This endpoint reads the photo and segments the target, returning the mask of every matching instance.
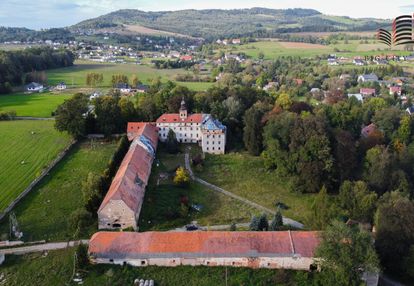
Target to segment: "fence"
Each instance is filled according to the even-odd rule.
[[[55,166],[61,161],[77,142],[78,141],[74,140],[70,143],[70,145],[65,148],[48,166],[47,168],[43,169],[41,175],[31,182],[31,184],[12,202],[9,205],[1,214],[0,212],[0,221],[25,197],[26,196]]]

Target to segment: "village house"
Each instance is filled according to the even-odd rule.
[[[395,94],[399,96],[401,96],[402,92],[402,87],[400,86],[391,86],[389,89],[389,94],[391,95],[395,95]]]
[[[194,58],[190,55],[184,55],[180,57],[180,60],[183,61],[192,61],[193,59]]]
[[[32,92],[41,92],[44,88],[45,87],[41,84],[34,82],[32,82],[26,86],[27,91]]]
[[[339,78],[341,79],[339,80],[343,80],[346,81],[351,79],[351,75],[349,74],[341,74]]]
[[[378,82],[378,78],[376,74],[370,73],[372,74],[368,74],[360,75],[358,78],[358,82]]]
[[[350,98],[355,97],[358,101],[363,102],[364,99],[362,94],[358,93],[359,94],[349,94],[347,95],[349,99]]]
[[[374,96],[376,95],[376,90],[373,88],[361,88],[360,91],[360,93],[364,98]]]
[[[353,64],[357,66],[364,66],[365,64],[365,62],[361,59],[357,58],[353,60]]]
[[[136,90],[139,93],[145,93],[149,90],[149,86],[141,84],[138,84]]]
[[[170,129],[175,133],[178,142],[183,143],[197,143],[202,147],[202,151],[206,153],[217,154],[225,154],[226,136],[226,127],[217,120],[213,118],[210,114],[203,114],[199,113],[195,114],[188,114],[186,104],[184,100],[182,100],[180,110],[179,108],[179,113],[161,115],[156,121],[156,125],[159,129],[159,138],[161,142],[166,142],[168,135]]]
[[[241,43],[241,39],[233,39],[232,42],[232,44],[236,45],[240,45]]]
[[[156,126],[150,123],[137,122],[128,124],[127,132],[128,138],[132,142],[129,149],[122,162],[112,182],[108,192],[98,210],[98,215],[99,229],[124,229],[129,228],[138,229],[138,220],[141,209],[146,188],[151,171],[153,160],[154,160],[158,142],[158,132]]]
[[[57,90],[65,90],[67,87],[65,83],[64,82],[60,82],[56,87]]]
[[[182,265],[199,266],[220,266],[281,269],[310,270],[316,268],[314,257],[316,249],[320,242],[319,233],[314,231],[279,231],[257,232],[247,231],[239,232],[217,231],[197,232],[98,232],[91,237],[88,250],[91,260],[95,263],[102,263],[123,265],[127,264],[138,267],[155,266],[173,267]]]
[[[372,123],[368,125],[363,128],[362,127],[361,133],[361,137],[366,138],[367,138],[373,134],[378,131],[376,125],[373,123]]]
[[[122,93],[130,93],[132,90],[131,86],[130,86],[126,83],[119,83],[116,85],[116,89],[120,91]]]
[[[328,60],[328,65],[334,66],[339,65],[338,61],[336,60],[338,59],[332,58],[328,58],[327,62]]]

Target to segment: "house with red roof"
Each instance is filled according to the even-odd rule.
[[[194,113],[196,114],[188,114],[186,104],[184,100],[182,100],[180,110],[179,108],[179,113],[167,113],[160,116],[156,121],[156,125],[159,130],[159,139],[162,143],[166,141],[170,130],[174,132],[179,143],[194,143],[198,144],[202,147],[202,151],[206,153],[217,154],[224,154],[226,142],[226,127],[217,120],[213,118],[210,114]]]
[[[401,96],[402,92],[402,87],[400,86],[391,86],[389,89],[389,94],[391,95],[395,95],[395,94],[399,96]]]
[[[220,231],[203,231],[199,232],[99,232],[94,234],[89,241],[89,256],[94,263],[125,264],[140,267],[151,266],[167,266],[171,267],[183,265],[198,266],[219,266],[282,269],[310,270],[314,263],[315,251],[320,242],[319,232],[313,231],[272,231],[264,232],[242,231],[238,232]]]
[[[373,88],[362,88],[360,89],[360,93],[364,98],[368,97],[375,96],[376,92],[377,91]]]

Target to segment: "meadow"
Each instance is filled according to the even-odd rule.
[[[83,208],[82,185],[90,172],[97,174],[101,174],[114,152],[116,147],[116,142],[112,142],[108,143],[92,141],[85,141],[74,146],[64,159],[52,170],[48,176],[39,183],[37,187],[30,193],[15,207],[14,211],[18,220],[21,229],[24,233],[24,241],[31,241],[37,240],[60,241],[73,238],[75,230],[70,227],[69,220],[71,213],[80,208]],[[0,234],[7,233],[9,228],[8,220],[3,220],[0,226]],[[87,237],[96,231],[96,227],[94,225],[85,237]],[[48,148],[56,148],[54,144],[50,143]]]
[[[211,190],[200,184],[192,181],[189,186],[184,188],[175,186],[172,181],[174,174],[174,170],[179,166],[184,166],[184,153],[172,154],[168,154],[161,145],[157,154],[157,164],[154,164],[149,186],[147,187],[142,210],[140,217],[140,231],[157,230],[170,230],[178,227],[182,227],[195,219],[199,225],[205,226],[220,225],[226,224],[229,225],[234,222],[241,223],[245,223],[250,221],[252,216],[260,214],[260,211],[229,197]],[[181,209],[181,198],[187,197],[190,205],[193,204],[201,205],[203,209],[199,212],[195,211],[190,211],[187,216],[183,217],[180,213]],[[199,152],[199,148],[192,146],[192,150],[194,154]],[[158,180],[160,174],[164,175],[165,179]],[[186,146],[180,146],[183,151]]]
[[[52,113],[56,110],[57,106],[61,104],[66,99],[70,98],[70,95],[66,94],[38,93],[34,94],[30,94],[16,93],[17,94],[5,95],[0,95],[0,112],[5,111],[15,111],[18,116],[41,117],[52,117]]]
[[[87,267],[86,271],[81,271],[84,280],[83,285],[87,286],[91,285],[116,286],[133,285],[134,280],[138,278],[154,280],[157,286],[173,285],[178,286],[200,286],[225,285],[227,276],[227,285],[231,286],[248,285],[264,286],[269,285],[310,285],[312,281],[312,274],[300,271],[281,270],[213,267],[198,266],[158,267],[151,266],[145,267],[136,267],[113,265],[92,265]],[[21,286],[42,285],[46,286],[65,285],[78,285],[70,281],[73,271],[74,248],[56,251],[50,251],[45,255],[41,253],[19,256],[8,256],[1,269],[8,286]]]
[[[313,202],[314,196],[309,194],[303,194],[289,191],[285,178],[279,178],[276,174],[265,169],[263,163],[263,159],[259,157],[254,157],[243,152],[244,153],[228,153],[220,156],[206,155],[204,167],[196,174],[201,178],[222,188],[271,209],[276,209],[276,203],[281,202],[288,206],[288,210],[281,210],[284,216],[306,223],[306,221],[310,215],[310,209]]]
[[[177,74],[185,74],[189,72],[182,69],[156,69],[147,65],[139,65],[127,63],[125,64],[99,63],[77,60],[73,66],[69,67],[49,70],[47,71],[48,83],[52,85],[55,85],[63,81],[70,87],[86,87],[86,75],[89,73],[103,73],[103,84],[98,88],[112,88],[111,80],[113,74],[122,74],[126,75],[131,79],[133,75],[137,75],[138,79],[144,83],[147,84],[151,83],[151,80],[159,77],[164,82],[168,80],[175,81],[174,78]],[[205,90],[212,86],[214,83],[204,82],[177,82],[177,84],[185,86],[196,91]]]
[[[0,211],[4,210],[35,178],[39,176],[41,172],[50,162],[54,160],[57,156],[69,143],[71,139],[66,133],[60,133],[54,129],[54,121],[0,121]]]
[[[260,53],[264,54],[266,60],[270,60],[279,57],[288,56],[313,57],[326,55],[334,53],[340,56],[350,57],[361,56],[366,56],[382,54],[388,54],[407,55],[411,52],[404,51],[402,46],[393,50],[389,50],[386,46],[372,39],[368,40],[368,43],[364,43],[359,40],[337,41],[337,43],[329,45],[324,45],[294,42],[280,42],[273,39],[266,41],[260,41],[237,46],[232,46],[223,49],[229,52],[243,52],[249,57],[257,59]]]

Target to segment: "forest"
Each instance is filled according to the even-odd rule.
[[[74,54],[67,50],[62,50],[56,51],[51,48],[43,48],[33,48],[17,51],[0,51],[0,94],[8,93],[12,91],[12,87],[26,83],[26,74],[35,71],[41,71],[54,68],[72,66],[74,61]]]

